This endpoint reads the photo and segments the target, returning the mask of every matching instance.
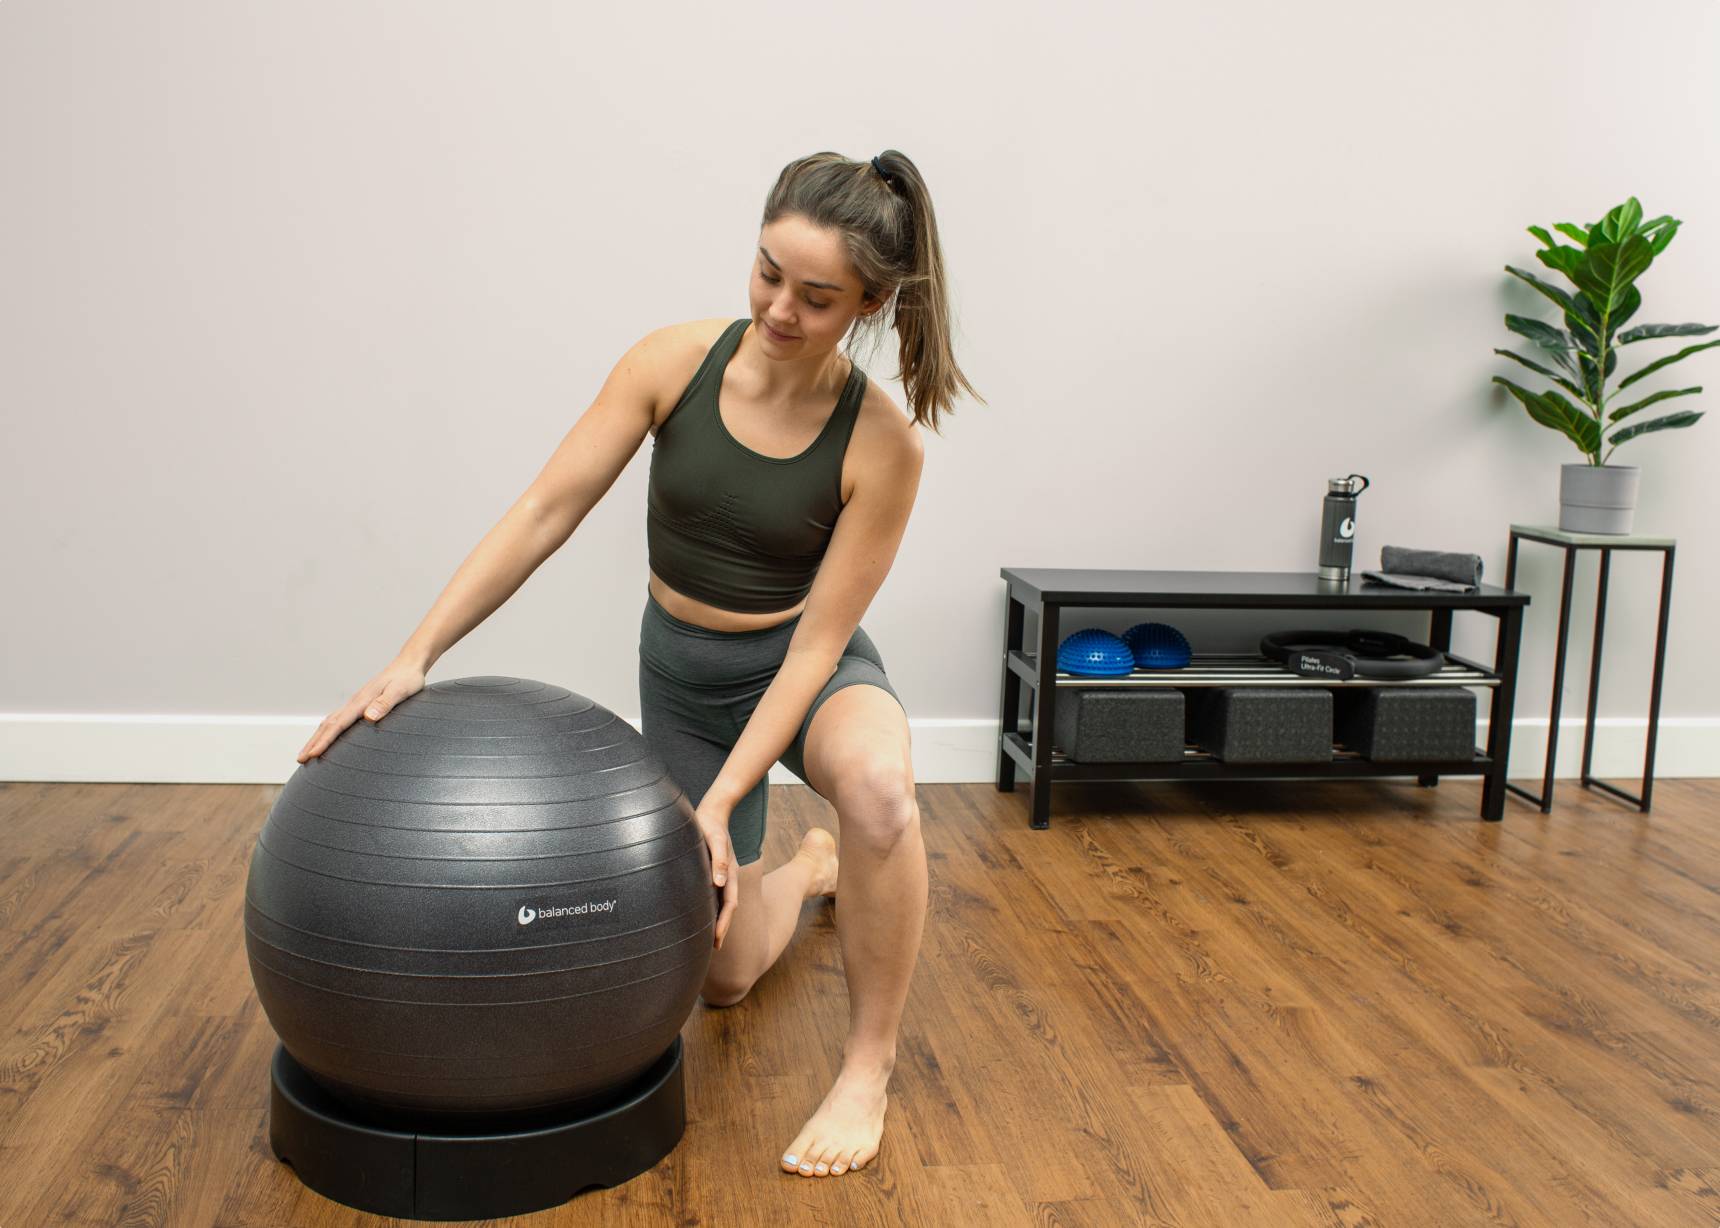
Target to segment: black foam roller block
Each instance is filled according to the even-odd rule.
[[[1240,763],[1305,763],[1329,761],[1333,753],[1333,704],[1331,691],[1323,687],[1280,687],[1190,688],[1189,737],[1222,761]]]
[[[1474,758],[1476,738],[1476,698],[1469,689],[1453,686],[1426,686],[1418,687],[1374,687],[1349,689],[1338,696],[1335,712],[1336,735],[1339,742],[1374,762],[1464,762]]]
[[[1058,691],[1054,721],[1055,743],[1072,761],[1085,763],[1177,761],[1184,757],[1185,700],[1176,688],[1066,687]]]

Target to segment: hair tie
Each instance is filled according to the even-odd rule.
[[[894,181],[890,173],[885,170],[880,161],[879,157],[875,156],[871,160],[871,165],[892,189],[894,188]]]

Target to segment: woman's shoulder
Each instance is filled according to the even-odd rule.
[[[656,409],[652,430],[653,434],[677,404],[712,347],[726,328],[734,322],[733,317],[713,317],[667,324],[649,334],[658,351],[654,380]]]
[[[667,324],[653,331],[653,337],[664,343],[664,349],[671,355],[672,365],[680,365],[691,359],[690,376],[728,326],[734,323],[734,317],[712,317]]]
[[[661,337],[682,348],[696,350],[701,359],[727,328],[735,322],[736,317],[711,317],[668,324],[657,330]]]
[[[921,435],[911,415],[907,414],[883,386],[868,375],[865,389],[857,415],[854,434],[855,442],[860,442],[863,433],[869,446],[895,452],[918,451],[923,445]]]
[[[844,466],[844,504],[861,482],[871,483],[898,479],[909,474],[917,474],[924,447],[922,434],[912,419],[877,380],[868,378],[856,419]]]

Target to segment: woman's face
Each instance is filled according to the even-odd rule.
[[[787,215],[762,228],[749,287],[750,306],[757,334],[766,351],[785,358],[805,356],[839,346],[856,317],[872,314],[882,305],[866,298],[860,282],[850,267],[837,232],[818,228],[801,216]]]

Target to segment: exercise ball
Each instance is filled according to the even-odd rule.
[[[289,778],[267,818],[252,855],[244,905],[246,948],[258,997],[287,1054],[341,1102],[433,1120],[438,1115],[495,1115],[598,1102],[665,1056],[693,1008],[710,962],[717,902],[708,852],[685,795],[636,730],[598,703],[558,686],[508,677],[471,677],[436,683],[401,702],[377,724],[359,721]]]

